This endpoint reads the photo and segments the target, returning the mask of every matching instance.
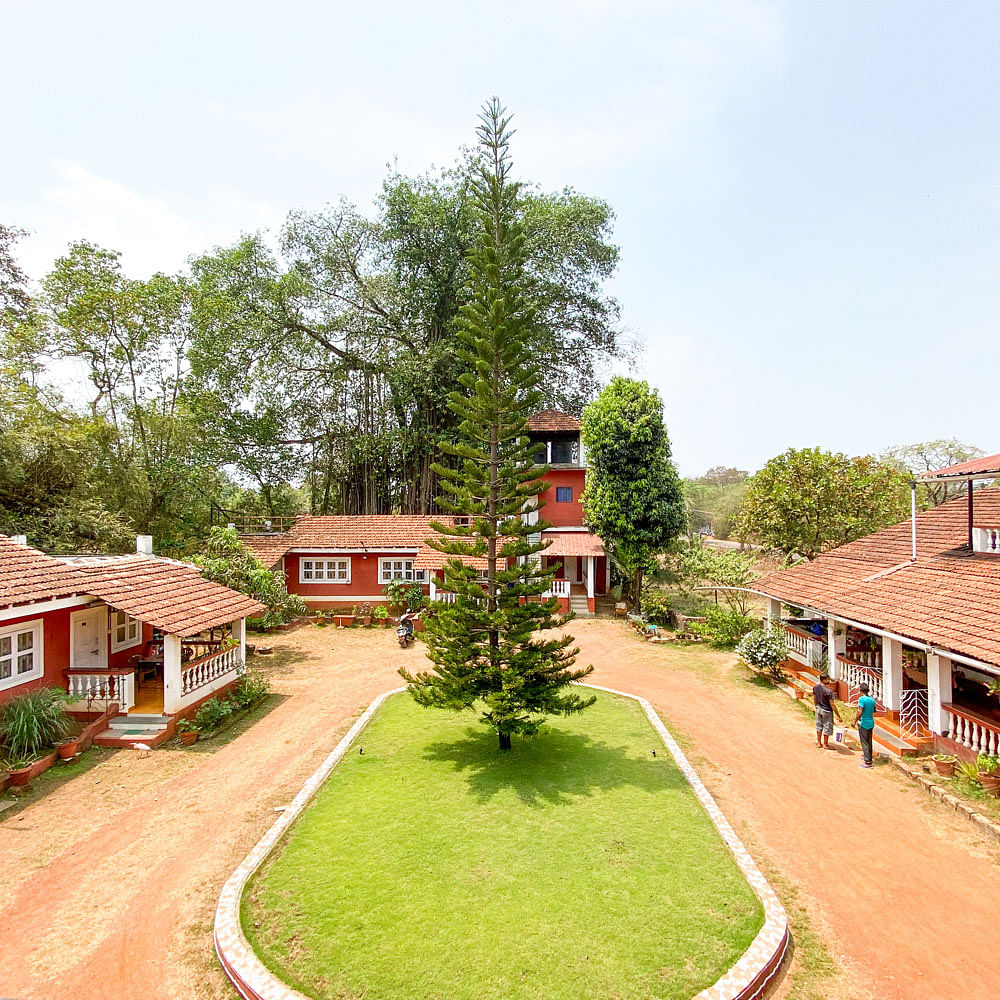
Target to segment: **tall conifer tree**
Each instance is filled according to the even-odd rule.
[[[573,668],[578,651],[569,635],[542,636],[570,618],[560,613],[558,598],[543,598],[555,569],[542,569],[537,557],[544,547],[539,535],[547,523],[526,524],[523,515],[538,511],[539,479],[546,469],[535,464],[537,449],[528,439],[527,418],[540,405],[539,372],[528,345],[535,320],[525,281],[525,237],[518,210],[518,184],[510,179],[510,118],[496,97],[484,106],[477,132],[481,159],[474,186],[479,235],[469,258],[468,300],[461,314],[462,356],[471,370],[460,378],[462,390],[450,394],[449,405],[461,421],[457,442],[442,449],[457,458],[456,469],[435,465],[445,495],[438,499],[443,509],[456,516],[456,525],[435,523],[439,536],[429,543],[446,555],[445,587],[456,594],[456,603],[439,605],[428,620],[426,635],[433,671],[414,674],[400,670],[415,700],[424,706],[479,711],[481,720],[496,730],[501,751],[510,749],[512,734],[534,735],[548,716],[577,713],[595,701],[568,689],[570,683],[588,675],[593,667]]]

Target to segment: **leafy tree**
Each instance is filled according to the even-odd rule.
[[[439,606],[427,623],[426,638],[434,672],[400,672],[418,704],[455,710],[479,710],[481,720],[496,730],[501,751],[510,749],[513,734],[534,735],[549,715],[579,712],[595,700],[567,690],[569,684],[588,675],[593,668],[573,669],[576,653],[571,635],[542,636],[565,623],[556,598],[542,599],[554,572],[541,569],[537,556],[544,546],[529,539],[544,526],[524,524],[524,513],[536,511],[541,469],[533,460],[538,448],[528,441],[526,420],[539,403],[538,368],[532,336],[538,317],[526,293],[527,246],[519,199],[520,185],[510,179],[509,119],[496,97],[484,108],[478,132],[482,161],[473,185],[477,235],[468,259],[468,279],[459,332],[461,355],[468,368],[459,379],[463,390],[450,393],[448,405],[460,420],[457,442],[441,446],[456,462],[435,467],[445,493],[438,501],[445,510],[470,520],[466,525],[434,525],[440,536],[430,542],[448,556],[444,584],[458,596],[454,604]],[[485,560],[484,587],[471,560]]]
[[[904,519],[909,515],[909,479],[893,466],[867,456],[853,458],[815,448],[791,449],[772,459],[750,479],[738,524],[739,537],[791,554],[796,553],[810,560],[823,552]]]
[[[697,535],[688,542],[682,546],[679,557],[681,579],[687,589],[716,585],[728,588],[749,588],[759,575],[753,553],[727,549],[718,549],[705,544]],[[718,591],[720,598],[730,610],[744,616],[748,614],[752,596],[744,589],[727,589]]]
[[[300,596],[287,593],[286,582],[281,572],[269,570],[239,539],[234,529],[214,527],[210,531],[203,555],[194,556],[192,560],[200,569],[205,578],[251,596],[265,605],[267,609],[260,622],[265,628],[289,621],[306,612],[306,605]]]
[[[692,534],[708,527],[715,537],[726,539],[730,537],[735,519],[741,505],[749,473],[743,470],[724,467],[716,467],[708,470],[702,477],[685,479],[683,483],[688,512],[688,532]]]
[[[983,456],[984,452],[977,447],[965,444],[954,439],[938,439],[930,441],[890,448],[881,454],[881,460],[894,465],[914,476],[939,470]],[[920,492],[925,502],[922,506],[936,506],[952,498],[965,490],[965,483],[925,483],[920,485]]]
[[[617,376],[583,412],[581,437],[588,451],[589,473],[583,500],[586,521],[603,539],[608,551],[630,582],[633,604],[640,610],[643,575],[684,528],[685,517],[682,488],[671,458],[670,442],[664,424],[660,396],[644,382]]]

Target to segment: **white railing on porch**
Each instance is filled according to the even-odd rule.
[[[1000,727],[959,709],[953,705],[947,704],[942,706],[947,716],[950,738],[978,754],[996,755],[1000,750]]]
[[[182,671],[182,696],[185,696],[215,681],[230,672],[237,676],[242,672],[243,666],[239,646],[234,646],[220,652],[207,655],[185,666]]]
[[[456,601],[456,594],[453,592],[437,590],[434,600],[440,601],[441,603],[448,604],[454,604]]]
[[[549,587],[542,596],[547,599],[553,597],[564,598],[568,599],[570,595],[571,584],[569,580],[563,579],[554,579]]]
[[[802,632],[786,623],[784,627],[786,634],[786,646],[792,659],[815,669],[821,669],[826,651],[826,644],[822,639]]]
[[[929,736],[928,690],[924,688],[904,690],[900,692],[900,701],[899,720],[901,735],[906,738],[920,739]]]
[[[977,527],[973,529],[973,545],[974,551],[988,553],[1000,553],[1000,528],[994,527]]]
[[[85,701],[90,705],[102,701],[105,705],[117,701],[120,711],[127,712],[134,707],[134,675],[132,671],[107,670],[71,670],[67,672],[67,687],[69,695],[76,700]]]
[[[883,679],[880,672],[838,654],[837,659],[839,663],[840,679],[844,681],[848,688],[850,703],[856,703],[861,683],[867,683],[869,687],[869,695],[875,699],[878,708],[884,707],[883,696]]]

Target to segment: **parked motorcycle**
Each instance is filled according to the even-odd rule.
[[[419,612],[411,612],[408,608],[405,613],[397,620],[397,626],[396,635],[401,648],[406,648],[413,642],[415,630],[415,622],[419,617]]]

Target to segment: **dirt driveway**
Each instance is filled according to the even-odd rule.
[[[416,662],[422,647],[399,651],[392,633],[308,628],[274,641],[273,685],[281,700],[236,739],[187,751],[160,750],[146,758],[120,751],[20,811],[0,815],[0,925],[6,929],[0,956],[0,996],[32,1000],[169,1000],[234,997],[210,950],[212,916],[221,884],[372,695],[397,684],[396,667]],[[977,840],[968,827],[924,799],[885,768],[863,773],[855,758],[814,750],[807,718],[775,692],[758,689],[741,677],[729,655],[648,646],[617,622],[574,622],[584,661],[599,666],[594,681],[643,694],[657,706],[687,746],[725,810],[796,910],[801,910],[798,965],[822,962],[822,948],[808,942],[817,931],[846,974],[813,976],[808,968],[785,983],[784,994],[805,1000],[868,995],[888,1000],[951,996],[980,1000],[997,996],[991,961],[982,961],[982,945],[1000,923],[1000,877],[996,845]]]

